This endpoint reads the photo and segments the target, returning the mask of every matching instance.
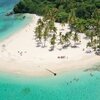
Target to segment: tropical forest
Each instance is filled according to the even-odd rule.
[[[58,22],[64,25],[67,23],[69,24],[70,28],[70,32],[66,32],[66,34],[59,33],[59,43],[63,44],[67,44],[67,46],[70,42],[70,39],[72,39],[76,42],[80,41],[78,35],[78,33],[84,33],[90,40],[87,44],[87,46],[93,48],[94,50],[98,50],[96,49],[100,48],[100,0],[22,0],[17,4],[16,4],[13,10],[15,14],[20,13],[27,13],[36,14],[43,17],[38,20],[36,30],[35,28],[36,37],[40,42],[43,37],[44,41],[44,46],[47,39],[50,38],[50,42],[54,49],[54,44],[55,46],[58,33],[57,35],[57,29],[55,25],[55,22]],[[50,34],[51,31],[54,34]]]

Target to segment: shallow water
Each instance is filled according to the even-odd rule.
[[[38,77],[27,77],[15,75],[2,73],[0,75],[0,100],[100,100],[100,72],[98,71],[91,71],[93,72],[87,71],[77,71],[79,70],[72,72],[67,72],[63,74],[58,74],[56,77],[52,76]]]
[[[15,4],[19,1],[21,0],[0,0],[0,40],[2,40],[8,37],[12,34],[16,32],[14,31],[16,31],[22,28],[23,27],[31,21],[31,17],[29,17],[29,16],[24,19],[23,18],[24,15],[20,14],[22,15],[5,16],[8,12],[12,11],[13,8]]]

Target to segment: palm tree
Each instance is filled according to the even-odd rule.
[[[94,16],[95,20],[95,26],[96,26],[95,30],[98,40],[98,46],[100,49],[100,10],[96,9]]]
[[[76,17],[75,13],[75,9],[72,9],[70,14],[68,20],[70,27],[71,31],[70,32],[71,35],[73,32],[73,37],[72,38],[74,42],[74,47],[76,47],[76,42],[80,41],[79,40],[79,36],[77,32],[78,32],[79,28],[78,26],[80,25],[77,23],[78,19]]]
[[[76,46],[76,42],[80,41],[79,40],[79,37],[77,33],[75,32],[73,36],[74,46],[75,48]]]
[[[57,33],[57,29],[54,25],[53,29],[52,29],[54,33]]]
[[[42,30],[41,32],[42,28],[40,25],[37,27],[36,26],[35,32],[36,34],[36,38],[39,39],[40,43],[41,42],[42,36]]]
[[[68,33],[66,33],[65,36],[65,42],[68,44],[70,41],[71,36],[70,32]]]
[[[97,47],[99,38],[98,33],[98,28],[99,30],[98,26],[98,22],[96,22],[96,18],[91,18],[93,19],[89,19],[87,20],[85,29],[86,33],[85,31],[87,37],[91,40],[90,41],[87,45],[89,44],[89,46],[91,46],[95,51],[96,49],[98,46]]]
[[[42,47],[45,47],[45,44],[48,37],[48,33],[49,31],[48,26],[46,26],[43,33],[44,42],[44,46]]]
[[[51,34],[51,32],[55,34],[57,31],[57,27],[56,29],[54,22],[55,24],[55,19],[56,15],[55,12],[56,14],[56,9],[52,9],[52,11],[50,8],[43,18],[38,20],[37,25],[39,26],[36,27],[36,31],[35,31],[37,39],[38,37],[40,41],[43,36],[44,42],[43,48],[44,47],[45,47],[46,40],[48,39],[50,34]]]
[[[79,28],[80,24],[79,26],[78,19],[75,14],[75,9],[72,9],[70,15],[69,13],[68,21],[70,28],[70,33],[72,34],[73,32],[73,38],[72,38],[74,42],[74,47],[76,47],[76,42],[80,41],[79,40],[79,38],[78,33],[80,29]],[[82,29],[83,28],[82,23],[80,28]]]
[[[97,45],[93,43],[97,43],[93,41],[95,40],[93,39],[98,39],[95,37],[97,37],[96,33],[97,35],[96,30],[95,20],[93,19],[89,20],[87,20],[87,27],[86,32],[86,36],[89,37],[91,46],[93,49],[94,45]]]
[[[55,45],[56,41],[56,35],[54,33],[53,35],[50,42],[52,46],[52,50],[54,50]]]
[[[44,37],[43,35],[44,39],[45,42],[44,43],[46,42],[47,38],[49,35],[49,33],[52,33],[50,32],[55,33],[57,32],[57,27],[56,29],[54,22],[55,24],[55,16],[53,16],[53,12],[49,11],[45,17],[43,19],[45,24],[44,31],[44,35],[43,33]],[[49,15],[51,16],[48,16]]]
[[[62,30],[65,25],[65,22],[63,21],[61,22]]]
[[[42,19],[39,19],[37,23],[37,26],[35,30],[36,35],[36,39],[37,37],[40,41],[41,42],[42,35],[42,31],[44,26],[44,21],[43,23]]]
[[[74,21],[76,16],[75,15],[75,10],[73,9],[71,9],[71,11],[68,17],[68,21],[69,23],[73,23],[73,21]]]
[[[41,25],[43,28],[44,24],[41,18],[37,21],[37,25]]]
[[[47,22],[48,28],[49,26],[49,31],[52,32],[55,26],[54,23],[53,19],[51,22],[51,20]]]
[[[76,24],[75,22],[76,26],[75,24],[76,28],[75,30],[78,32],[80,32],[84,33],[85,31],[86,21],[82,19],[77,19]]]
[[[63,45],[64,43],[64,38],[65,40],[64,34],[63,36],[61,31],[59,34],[60,39],[58,44],[59,44]]]
[[[94,33],[89,30],[87,31],[86,32],[86,36],[90,38],[90,42],[92,43],[93,42],[93,38],[95,34],[96,33]]]
[[[97,50],[98,44],[97,46],[98,42],[97,39],[94,39],[93,42],[93,48],[96,52],[96,48]]]
[[[55,22],[57,15],[58,9],[56,8],[51,8],[53,9],[48,8],[45,12],[45,14],[43,18],[44,21],[50,20],[48,21],[54,21]]]

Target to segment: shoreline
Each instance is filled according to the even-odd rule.
[[[31,14],[25,13],[27,14],[23,14],[19,16],[25,15],[24,16],[28,18],[26,19],[25,20],[26,20],[30,18],[31,18],[29,22],[29,19],[28,21],[23,24],[25,25],[20,25],[20,28],[18,25],[18,31],[15,27],[15,34],[17,33],[27,26],[29,24],[30,24],[33,18]],[[14,34],[14,29],[11,33],[11,28],[9,34],[10,32],[9,36],[7,33],[7,36],[5,36],[0,39],[0,43],[2,43],[3,40],[3,42],[9,38],[14,35],[13,32]],[[20,14],[15,14],[18,15]],[[21,19],[23,20],[25,19]]]
[[[33,13],[33,18],[31,22],[23,28],[17,32],[16,32],[8,38],[0,42],[0,72],[4,72],[21,75],[32,76],[41,76],[54,75],[50,71],[54,71],[53,72],[58,74],[73,70],[82,69],[80,70],[88,68],[93,65],[100,62],[100,56],[95,55],[94,52],[93,52],[89,54],[85,53],[85,51],[83,51],[83,48],[87,49],[86,48],[85,46],[87,42],[88,41],[84,39],[84,35],[82,34],[80,34],[82,41],[83,44],[79,45],[79,47],[77,48],[72,48],[70,47],[64,50],[57,50],[60,48],[56,47],[54,51],[50,52],[49,50],[50,46],[48,43],[48,46],[45,48],[37,47],[36,41],[34,39],[34,30],[36,26],[37,21],[40,17],[34,14]],[[61,25],[57,23],[56,26],[58,27],[58,31],[60,31],[62,29]],[[63,32],[69,31],[68,25],[66,23],[65,28],[66,30]],[[65,56],[65,58],[63,59],[58,59],[58,56]],[[47,70],[51,70],[49,71]]]
[[[57,75],[64,74],[68,72],[72,72],[71,73],[79,70],[83,71],[87,69],[91,68],[95,65],[100,63],[100,57],[96,56],[93,56],[89,57],[85,57],[82,59],[75,61],[74,60],[72,64],[72,61],[59,63],[57,64],[53,63],[51,64],[53,65],[49,64],[45,66],[41,65],[42,66],[45,68],[41,68],[40,66],[33,66],[34,68],[26,66],[25,64],[21,64],[14,62],[11,64],[8,62],[6,66],[6,63],[5,66],[1,67],[0,68],[0,72],[5,73],[16,75],[20,76],[21,74],[21,76],[38,77],[53,76],[55,75],[53,74],[47,70],[45,69],[48,69],[57,74]],[[12,66],[17,65],[14,67]],[[93,57],[95,58],[90,58]],[[11,67],[8,67],[9,66]]]

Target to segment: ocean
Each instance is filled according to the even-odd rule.
[[[84,70],[76,70],[71,72],[67,72],[60,74],[59,74],[56,76],[50,75],[50,76],[32,77],[16,75],[5,73],[0,73],[0,100],[100,100],[100,64],[92,67],[94,69]]]
[[[15,4],[19,2],[21,0],[0,0],[0,40],[3,40],[7,38],[11,35],[15,33],[15,31],[21,30],[20,29],[28,24],[31,20],[32,19],[31,16],[27,16],[23,19],[23,16],[26,16],[24,14],[21,14],[9,16],[4,16],[11,11],[12,11],[13,8]]]

